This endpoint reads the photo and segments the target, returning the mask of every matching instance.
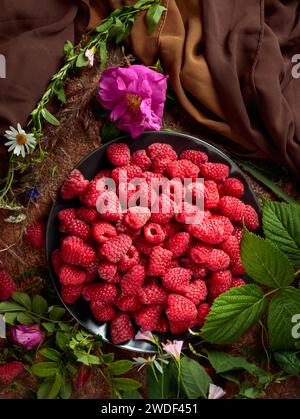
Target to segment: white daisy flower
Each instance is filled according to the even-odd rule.
[[[10,126],[10,130],[5,131],[4,135],[9,141],[4,144],[8,147],[8,152],[13,151],[13,154],[20,155],[24,158],[26,152],[29,154],[30,148],[34,148],[36,144],[36,140],[33,134],[29,134],[24,131],[18,122],[16,130],[14,127]]]

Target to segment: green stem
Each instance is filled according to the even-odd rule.
[[[277,289],[273,289],[265,294],[264,293],[264,298],[268,296],[277,292],[278,291],[279,291],[278,287]]]
[[[267,348],[266,348],[264,340],[264,336],[268,336],[267,333],[266,329],[264,325],[260,319],[259,322],[259,323],[262,329],[261,338],[262,346],[264,350],[267,360],[267,368],[269,373],[270,371],[270,357]]]
[[[180,389],[181,385],[180,387],[181,381],[181,361],[179,357],[179,360],[176,360],[178,369],[177,387],[177,399],[181,398],[180,397]]]
[[[294,273],[295,279],[300,273],[300,269],[298,269],[295,273],[295,275]]]

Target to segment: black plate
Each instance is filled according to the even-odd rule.
[[[210,162],[217,162],[226,163],[230,168],[230,175],[239,179],[244,183],[245,189],[245,193],[243,197],[243,201],[251,205],[260,213],[259,206],[254,193],[246,177],[234,162],[222,152],[215,147],[198,138],[174,132],[145,132],[138,138],[134,140],[128,136],[117,139],[100,147],[85,158],[76,166],[84,175],[86,179],[91,179],[103,168],[110,166],[106,158],[105,152],[108,145],[117,142],[126,142],[132,151],[145,148],[154,142],[170,143],[179,154],[186,149],[194,149],[203,151],[207,153]],[[59,232],[57,214],[63,209],[70,207],[78,207],[80,202],[76,199],[72,200],[64,200],[58,195],[54,203],[50,213],[47,226],[46,249],[46,253],[51,279],[60,299],[60,283],[54,271],[51,261],[51,255],[54,250],[60,247],[60,241],[61,233]],[[69,305],[62,303],[77,322],[90,332],[100,335],[105,342],[110,342],[108,329],[106,324],[101,325],[95,320],[91,314],[88,303],[81,297],[75,304]],[[131,340],[126,343],[117,347],[138,352],[148,352],[152,353],[156,352],[154,345],[149,342]],[[184,339],[189,335],[189,341],[196,341],[191,335],[186,334],[182,335],[176,335],[176,339]],[[169,338],[173,336],[165,334],[164,337]]]

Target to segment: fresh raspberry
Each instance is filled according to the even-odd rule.
[[[158,244],[164,241],[165,237],[165,232],[161,225],[160,225],[156,223],[148,223],[144,228],[144,235],[147,241],[154,244]]]
[[[226,291],[231,287],[232,281],[232,275],[230,271],[228,270],[223,270],[225,271],[212,272],[210,279],[209,287],[209,291],[212,298],[213,299],[217,298],[218,296]]]
[[[61,195],[63,199],[71,199],[82,193],[87,187],[89,183],[89,181],[84,179],[84,177],[80,171],[76,169],[74,169],[68,176],[65,180],[61,188]]]
[[[173,161],[177,161],[178,160],[178,156],[176,152],[172,149],[169,149],[164,152],[159,154],[152,160],[152,164],[153,172],[160,173],[164,173],[168,164]]]
[[[53,268],[57,276],[58,275],[59,275],[60,270],[63,263],[60,255],[60,251],[61,250],[57,249],[53,251],[51,256],[51,260]]]
[[[240,245],[239,241],[237,237],[233,235],[231,235],[228,239],[219,244],[220,249],[221,249],[228,254],[231,260],[233,260],[237,259],[240,255]]]
[[[62,260],[70,264],[78,265],[86,267],[96,258],[96,254],[93,248],[86,243],[80,238],[75,236],[68,236],[62,240],[61,248],[61,252],[60,252]]]
[[[150,256],[151,253],[154,247],[154,244],[149,242],[144,236],[139,236],[134,240],[134,244],[139,252],[143,255]]]
[[[244,268],[240,257],[236,258],[238,259],[233,260],[233,261],[230,266],[230,269],[233,275],[236,276],[243,275],[245,273],[245,269]]]
[[[152,143],[147,149],[147,153],[151,160],[153,160],[166,153],[170,152],[170,150],[173,150],[174,151],[172,146],[168,144],[162,143]]]
[[[193,236],[202,241],[209,244],[217,244],[221,243],[224,239],[225,225],[224,220],[213,217],[204,220],[202,224],[190,225],[188,226],[188,230]]]
[[[142,287],[145,277],[145,268],[141,265],[136,265],[123,275],[123,276],[121,280],[120,285],[122,293],[122,296],[130,295],[134,295],[138,293],[140,288]]]
[[[94,178],[94,180],[98,180],[108,178],[112,177],[111,176],[111,169],[107,168],[100,170]]]
[[[124,234],[121,234],[108,240],[102,245],[101,250],[101,254],[107,258],[110,262],[116,263],[120,261],[122,257],[123,256],[127,253],[132,244],[132,240],[129,236]]]
[[[197,314],[197,309],[195,305],[192,301],[185,297],[181,295],[173,294],[168,295],[168,305],[166,311],[167,316],[170,321],[174,323],[183,322],[192,322],[196,320]]]
[[[98,273],[101,279],[105,280],[109,282],[114,282],[114,279],[117,272],[117,267],[114,263],[108,262],[100,262],[99,266],[98,267]]]
[[[23,365],[21,362],[17,361],[13,361],[9,362],[5,363],[7,364],[0,365],[0,384],[7,385],[12,383],[15,379],[24,369]]]
[[[98,217],[98,213],[96,209],[94,208],[89,207],[85,206],[82,206],[76,210],[76,214],[77,218],[89,224],[93,224],[97,219]]]
[[[180,158],[183,159],[188,160],[200,167],[202,164],[207,163],[208,159],[207,153],[196,150],[185,150],[181,153]]]
[[[24,235],[24,239],[33,247],[38,249],[43,247],[44,246],[46,230],[46,226],[44,222],[40,221],[35,222],[26,228]]]
[[[174,214],[174,205],[172,201],[167,195],[163,194],[161,194],[154,203],[152,208],[151,209],[151,222],[158,224],[162,224],[163,225],[169,223]]]
[[[175,209],[175,218],[177,222],[181,223],[186,224],[185,228],[187,229],[191,226],[196,226],[202,223],[207,217],[205,213],[195,205],[192,204],[186,201],[183,201],[183,202],[177,205]]]
[[[150,169],[151,167],[151,160],[147,155],[146,151],[144,150],[137,150],[132,154],[130,164],[131,162],[131,165],[139,166],[140,167],[142,171],[146,171]]]
[[[72,304],[76,302],[79,298],[83,289],[83,284],[80,284],[76,285],[66,285],[62,286],[61,291],[61,297],[63,301],[67,304]]]
[[[243,214],[245,205],[240,199],[230,196],[224,196],[220,199],[219,204],[219,209],[223,215],[227,217],[231,220],[237,222],[241,222],[243,218]]]
[[[136,180],[132,180],[126,185],[127,191],[127,199],[128,203],[127,208],[131,208],[135,206],[152,208],[157,198],[157,194],[153,187],[147,183],[148,182],[144,179],[139,176],[139,180],[135,181]]]
[[[213,249],[207,262],[206,262],[205,266],[208,270],[215,271],[223,270],[227,268],[229,268],[228,267],[230,263],[230,258],[227,253],[226,254],[223,250],[217,249]]]
[[[135,246],[131,246],[128,251],[126,255],[122,256],[121,260],[118,263],[118,271],[122,272],[126,272],[127,271],[139,263],[139,253]]]
[[[117,232],[115,227],[111,224],[105,221],[99,221],[95,223],[94,223],[92,227],[92,234],[95,239],[96,240],[100,243],[104,243],[110,239],[117,236]]]
[[[189,252],[189,256],[192,261],[197,264],[201,264],[203,265],[207,263],[210,257],[213,248],[210,246],[199,243],[198,243],[191,247],[191,248]]]
[[[154,329],[153,330],[158,333],[166,333],[168,331],[169,327],[169,323],[167,319],[164,315],[161,315],[158,320]]]
[[[213,216],[209,217],[212,221],[212,219],[222,221],[224,224],[224,228],[223,241],[228,239],[232,234],[234,230],[234,227],[232,223],[229,218],[222,215],[211,215]]]
[[[150,257],[147,274],[150,276],[163,276],[165,273],[171,260],[172,260],[172,252],[159,246],[155,246],[152,251],[150,255]]]
[[[58,216],[59,221],[64,224],[66,224],[76,219],[77,217],[76,209],[74,208],[69,208],[59,211]]]
[[[173,253],[173,257],[176,258],[182,256],[187,253],[188,249],[191,244],[191,237],[189,233],[187,232],[179,232],[168,239],[165,245],[165,248],[169,250]]]
[[[111,339],[113,343],[114,344],[118,345],[123,343],[133,338],[134,336],[134,330],[128,314],[124,313],[118,313],[111,322],[110,329]]]
[[[235,178],[227,178],[221,188],[221,195],[224,196],[224,195],[231,196],[238,198],[240,198],[244,193],[244,187],[243,183],[239,180]]]
[[[185,293],[185,297],[192,301],[193,303],[197,305],[201,302],[205,300],[207,296],[207,289],[206,284],[204,281],[200,279],[196,279],[189,284],[187,292]]]
[[[134,229],[129,226],[125,223],[125,214],[123,213],[121,217],[116,223],[115,225],[117,233],[120,234],[125,234],[129,235],[132,239],[138,237],[141,233],[141,229]]]
[[[88,265],[85,269],[87,275],[86,278],[85,282],[92,282],[97,279],[98,273],[99,260],[96,258],[95,260]]]
[[[100,180],[92,180],[88,185],[84,191],[79,195],[80,201],[84,204],[88,206],[95,207],[97,203],[98,198],[106,191],[106,186],[104,182],[103,182],[101,178]]]
[[[197,320],[188,320],[190,321],[178,322],[174,322],[170,321],[169,326],[170,326],[170,330],[172,334],[181,334],[185,332],[190,328],[191,328],[195,325],[196,321]]]
[[[139,296],[141,303],[146,305],[151,304],[162,304],[167,302],[167,300],[168,292],[163,288],[157,284],[152,284],[154,285],[150,285],[142,287],[139,291]]]
[[[182,227],[179,223],[175,222],[169,222],[169,223],[163,226],[164,230],[165,230],[166,238],[170,238],[180,232]]]
[[[245,205],[243,211],[243,217],[242,215],[243,221],[244,223],[249,230],[256,230],[259,226],[259,218],[257,213],[254,208],[250,205]]]
[[[122,275],[118,272],[117,272],[112,282],[115,283],[120,283],[122,278]]]
[[[237,237],[238,241],[241,242],[243,234],[243,228],[238,226],[235,226],[233,231],[232,234],[233,236]]]
[[[130,165],[122,167],[118,167],[112,170],[111,177],[117,185],[120,183],[126,183],[131,181],[132,179],[137,178],[142,178],[142,171],[140,167],[139,166],[131,165]]]
[[[146,171],[142,173],[141,177],[145,179],[148,185],[151,185],[153,181],[155,185],[158,182],[162,182],[164,178],[164,176],[163,175],[159,173],[155,173],[150,171]]]
[[[193,277],[198,279],[202,279],[206,277],[207,273],[207,270],[202,266],[195,263],[191,260],[187,258],[181,258],[180,261],[181,266],[192,270],[193,272]]]
[[[115,304],[120,310],[125,311],[134,311],[132,312],[138,311],[141,307],[142,305],[137,294],[133,295],[123,296],[121,296],[116,299]]]
[[[188,269],[180,267],[176,268],[174,268],[167,271],[163,277],[162,280],[164,287],[171,291],[178,293],[186,293],[188,289],[190,281],[192,277],[192,271]]]
[[[62,232],[71,235],[76,236],[86,241],[90,238],[90,226],[85,222],[81,220],[75,219],[72,220],[68,222],[61,223],[59,227],[60,232]]]
[[[201,327],[203,326],[207,316],[209,314],[210,310],[210,305],[207,303],[203,303],[199,305],[198,310],[197,321],[197,325]]]
[[[180,267],[180,263],[179,263],[178,259],[172,259],[168,265],[168,270],[174,268]]]
[[[136,229],[142,228],[147,222],[150,218],[151,217],[151,213],[149,208],[136,206],[134,207],[129,208],[125,216],[125,221],[131,228]]]
[[[105,322],[109,321],[113,319],[116,313],[114,308],[112,304],[105,304],[100,301],[92,301],[90,305],[91,311],[94,317],[100,322]]]
[[[231,288],[236,287],[242,286],[246,284],[246,282],[242,279],[237,277],[233,277],[235,278],[232,278]]]
[[[128,146],[124,143],[113,143],[107,147],[106,152],[107,157],[110,162],[111,163],[115,166],[125,166],[129,164],[130,160],[130,150]]]
[[[150,331],[154,330],[159,319],[163,309],[163,305],[158,305],[152,304],[154,305],[147,305],[141,308],[137,313],[135,317],[135,321],[137,325],[141,326],[143,330]]]
[[[86,272],[82,269],[76,266],[71,265],[67,264],[63,264],[60,270],[59,275],[59,279],[62,285],[78,285],[83,283],[86,279]]]
[[[115,193],[111,191],[107,191],[103,193],[102,193],[98,200],[97,201],[97,209],[102,219],[108,221],[117,221],[121,218],[122,214],[122,210],[119,199]]]
[[[212,180],[205,180],[204,183],[204,208],[207,209],[213,209],[217,208],[219,201],[220,198],[218,188],[216,183]]]
[[[11,298],[12,295],[16,292],[17,288],[16,284],[12,278],[8,273],[4,271],[0,271],[0,301],[5,301]]]
[[[189,178],[196,179],[199,173],[199,167],[190,161],[188,160],[182,159],[184,160],[173,161],[169,163],[168,164],[166,168],[166,172],[170,179],[177,178],[184,180],[185,178]]]
[[[217,183],[222,182],[226,181],[225,180],[229,175],[229,168],[226,164],[220,163],[204,163],[200,168],[200,174],[205,178],[203,179],[212,180],[216,182]]]
[[[104,282],[102,283],[95,283],[86,285],[82,293],[83,297],[88,301],[98,301],[107,304],[111,303],[116,299],[117,295],[117,289],[115,285],[110,283]]]

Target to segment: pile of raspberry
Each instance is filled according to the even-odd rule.
[[[240,180],[230,176],[229,167],[222,163],[208,162],[207,153],[195,150],[185,150],[178,156],[170,144],[153,143],[148,148],[131,153],[126,143],[113,143],[107,147],[107,158],[113,167],[101,170],[90,182],[76,169],[67,177],[61,189],[61,197],[66,200],[73,199],[74,207],[61,210],[58,215],[62,236],[60,249],[55,250],[52,255],[52,264],[61,284],[61,295],[66,304],[73,304],[81,297],[88,301],[94,318],[101,323],[110,322],[111,341],[115,344],[121,344],[133,338],[136,328],[161,333],[169,331],[173,334],[180,334],[195,326],[202,327],[214,299],[232,287],[243,285],[244,281],[240,277],[245,273],[240,256],[240,246],[243,222],[250,231],[259,228],[259,218],[253,207],[243,203],[244,185]],[[171,196],[164,195],[160,190],[157,195],[150,185],[153,178],[169,182],[174,178],[183,183],[185,178],[191,178],[192,182],[187,187],[195,198],[201,192],[204,199],[204,208],[200,209],[192,203],[184,202],[179,212]],[[145,191],[147,207],[135,206],[124,209],[129,199],[137,190]],[[99,211],[99,200],[104,195],[112,199],[104,211]],[[116,193],[107,189],[105,178],[113,179],[119,187]],[[159,211],[165,201],[170,203],[168,212]],[[190,214],[196,215],[193,224],[185,223]],[[135,178],[143,178],[143,182],[137,186],[131,181]],[[158,212],[149,211],[154,201],[157,205]],[[204,183],[199,187],[196,178],[204,178]],[[122,173],[127,175],[127,182],[122,182]],[[124,203],[124,189],[128,192]]]

